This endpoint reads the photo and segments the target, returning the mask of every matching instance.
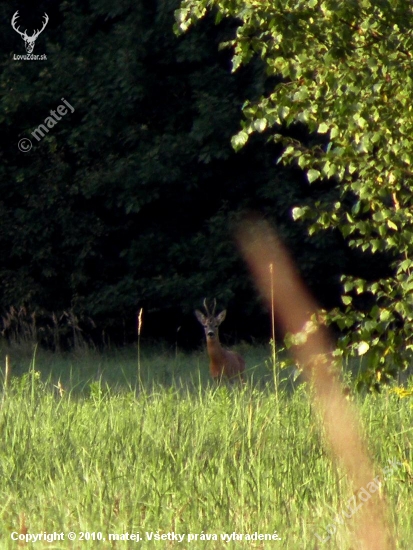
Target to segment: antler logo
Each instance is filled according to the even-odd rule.
[[[43,27],[39,30],[35,30],[31,36],[27,36],[27,28],[24,33],[19,30],[19,27],[16,28],[16,23],[18,16],[18,11],[16,11],[11,21],[12,28],[19,34],[20,34],[23,39],[25,43],[25,46],[27,53],[32,53],[35,45],[35,41],[44,29],[49,21],[49,17],[45,12],[44,16]]]

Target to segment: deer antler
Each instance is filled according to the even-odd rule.
[[[27,29],[23,34],[20,30],[19,32],[19,27],[16,28],[16,23],[18,16],[18,11],[16,11],[15,14],[14,14],[11,22],[13,29],[23,37],[23,38],[28,35],[26,33]]]
[[[31,39],[35,39],[39,36],[46,26],[49,20],[48,14],[44,13],[45,20],[44,20],[42,28],[40,30],[34,31],[33,35],[32,35]]]
[[[203,304],[205,309],[208,316],[210,315],[213,316],[215,315],[216,305],[217,305],[216,298],[214,298],[213,305],[213,309],[211,313],[207,305],[207,298],[204,298]]]

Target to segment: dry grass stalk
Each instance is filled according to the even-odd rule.
[[[237,238],[240,249],[251,271],[257,287],[270,309],[274,305],[275,314],[283,332],[298,336],[299,344],[293,346],[292,351],[296,361],[308,379],[313,383],[315,404],[321,413],[326,433],[332,452],[347,472],[354,491],[366,486],[374,479],[374,469],[366,451],[367,443],[362,440],[357,413],[352,404],[346,400],[341,386],[335,373],[334,362],[331,354],[333,347],[329,334],[325,326],[314,321],[318,316],[318,307],[309,294],[299,276],[287,252],[267,223],[261,220],[250,219],[238,229]],[[361,549],[368,550],[389,550],[395,546],[386,519],[384,502],[377,493],[361,507],[356,517],[358,523],[354,537]],[[271,263],[274,267],[274,277],[268,278],[268,267]]]
[[[142,324],[142,320],[143,308],[140,308],[140,310],[138,316],[138,336],[142,335],[141,334]]]
[[[5,360],[5,367],[4,386],[4,390],[7,390],[8,387],[10,382],[11,373],[11,369],[10,364],[9,357],[10,356],[6,355]]]
[[[58,391],[61,398],[63,397],[65,391],[61,382],[59,378],[57,385],[54,386]]]
[[[19,535],[27,535],[28,531],[28,527],[26,523],[26,518],[24,513],[21,513],[19,517]],[[27,543],[23,540],[19,540],[18,545],[19,546],[27,546]]]
[[[12,306],[8,310],[1,318],[1,333],[10,343],[19,345],[24,344],[32,344],[37,342],[38,332],[35,312],[29,313],[25,307],[16,308]]]
[[[140,346],[141,332],[143,324],[143,308],[140,308],[138,316],[137,324],[138,342],[138,382],[140,389],[142,384],[141,379],[141,361]]]
[[[119,516],[120,508],[120,496],[116,496],[114,501],[113,512],[116,518],[117,517]]]

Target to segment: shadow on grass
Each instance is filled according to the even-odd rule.
[[[198,392],[200,388],[215,387],[216,383],[211,380],[208,366],[209,360],[204,350],[187,353],[169,349],[163,344],[142,347],[140,355],[140,380],[139,375],[137,346],[133,346],[102,352],[86,348],[69,353],[57,353],[49,352],[33,346],[1,346],[0,353],[1,369],[4,381],[5,356],[8,356],[11,369],[11,381],[24,377],[33,370],[39,373],[42,382],[55,388],[60,387],[75,396],[89,396],[92,388],[98,383],[112,392],[138,391],[140,387],[148,392],[160,387],[181,389],[185,391]],[[245,357],[246,365],[247,385],[260,390],[274,391],[275,378],[270,346],[253,346],[243,343],[235,349]],[[294,390],[295,367],[291,366],[278,371],[279,388],[288,391]],[[284,358],[280,357],[279,365],[285,365]]]

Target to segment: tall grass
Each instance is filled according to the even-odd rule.
[[[349,527],[356,518],[345,520],[325,546],[317,538],[326,538],[326,529],[351,496],[344,476],[337,473],[326,450],[322,426],[317,421],[309,404],[306,385],[291,391],[281,388],[276,401],[269,371],[267,386],[253,382],[261,368],[265,374],[266,364],[262,350],[257,350],[254,369],[254,350],[249,350],[250,381],[244,388],[214,387],[208,383],[206,357],[196,354],[184,357],[178,365],[173,354],[142,355],[141,384],[136,378],[136,356],[69,358],[53,366],[53,359],[43,374],[39,374],[46,356],[33,359],[30,370],[11,379],[0,410],[0,548],[18,548],[10,538],[10,533],[101,532],[106,541],[36,543],[26,548],[140,548],[135,542],[108,542],[109,533],[138,533],[145,540],[145,532],[191,534],[217,534],[218,540],[141,542],[141,548],[269,548],[307,549],[324,548],[349,549]],[[390,459],[400,463],[380,489],[389,502],[400,550],[410,548],[413,525],[411,510],[413,479],[411,471],[413,438],[411,401],[386,392],[384,396],[360,398],[363,426],[379,475]],[[222,542],[220,535],[226,533],[272,534],[276,531],[282,540]],[[58,379],[65,390],[62,398],[56,388]],[[93,365],[101,377],[90,377]]]

